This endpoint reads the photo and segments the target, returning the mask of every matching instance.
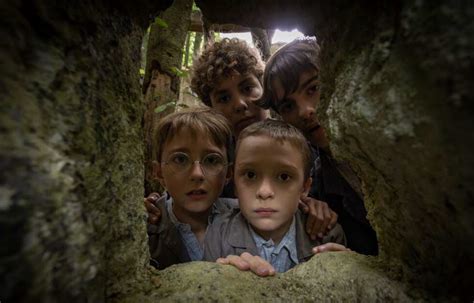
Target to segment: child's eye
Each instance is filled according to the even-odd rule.
[[[285,182],[291,179],[291,176],[289,174],[285,173],[281,173],[280,175],[279,173],[278,179],[281,181]]]
[[[253,90],[255,86],[251,85],[247,85],[243,87],[243,91],[248,94],[251,93],[252,93]]]
[[[308,87],[307,91],[307,95],[311,96],[315,94],[315,93],[319,91],[319,85],[317,84],[315,84]]]
[[[169,162],[182,166],[186,166],[187,165],[189,161],[189,157],[187,154],[183,153],[174,153],[170,158]]]
[[[202,161],[202,164],[208,166],[216,166],[223,165],[224,163],[224,159],[218,154],[209,154],[205,156]]]
[[[246,171],[244,174],[244,175],[247,179],[252,180],[256,179],[256,173],[252,171]]]
[[[230,95],[222,95],[218,97],[218,103],[222,103],[226,104],[226,103],[230,102],[231,98]]]

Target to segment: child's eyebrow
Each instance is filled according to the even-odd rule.
[[[214,90],[213,95],[221,95],[226,93],[229,91],[226,89],[220,89],[222,90],[215,91]]]
[[[299,92],[300,92],[311,83],[316,80],[319,80],[319,74],[316,75],[310,78],[304,82],[300,85],[298,87],[296,91]],[[296,102],[291,98],[285,97],[281,100],[275,102],[276,107],[278,108],[288,103],[292,103]]]
[[[251,76],[247,76],[249,77],[245,78],[239,82],[239,85],[241,85],[249,82],[254,83],[255,81]]]
[[[255,163],[252,161],[238,161],[240,162],[236,163],[236,170],[237,168],[240,169],[247,169],[252,168],[252,170],[255,166]]]
[[[297,90],[299,93],[302,90],[312,82],[319,79],[319,74],[316,75],[310,78],[304,82],[300,85],[299,86]]]
[[[290,173],[291,174],[297,173],[299,171],[304,170],[304,169],[288,163],[277,163],[278,167],[276,169],[277,171]],[[240,162],[236,163],[235,171],[248,170],[258,170],[258,164],[252,161],[238,161]]]
[[[174,153],[175,152],[181,152],[188,153],[189,151],[189,149],[185,147],[176,147],[178,148],[174,148],[169,151],[170,152]]]
[[[285,171],[285,170],[291,173],[294,173],[302,169],[290,163],[280,162],[282,163],[278,163],[278,167],[276,167],[280,170]]]
[[[176,147],[178,148],[171,149],[170,152],[175,153],[173,152],[178,152],[191,153],[191,149],[187,147]],[[216,148],[206,148],[203,150],[204,152],[209,154],[210,153],[217,153],[222,155],[222,151],[216,146]]]
[[[209,154],[212,153],[216,153],[222,156],[222,151],[216,148],[216,149],[207,148],[206,150],[205,148],[205,152]]]

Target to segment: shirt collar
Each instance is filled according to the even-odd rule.
[[[170,196],[165,202],[167,211],[169,215],[170,219],[171,222],[177,226],[184,227],[189,227],[189,224],[183,223],[178,220],[173,211],[172,204],[173,206],[173,200]],[[218,214],[222,212],[217,206],[218,201],[215,201],[217,202],[213,204],[211,209],[211,213],[208,218],[208,225],[212,223],[217,214]]]
[[[279,255],[283,248],[284,249],[288,250],[289,256],[293,263],[298,264],[298,259],[296,245],[296,235],[295,220],[295,216],[293,216],[293,219],[289,229],[280,242],[276,246],[275,244],[272,239],[266,240],[256,233],[253,228],[249,225],[250,231],[257,247],[260,250],[262,246],[269,247],[275,246],[273,250],[273,254]]]

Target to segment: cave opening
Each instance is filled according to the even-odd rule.
[[[212,300],[232,301],[285,300],[293,301],[346,300],[376,301],[381,300],[471,300],[472,270],[474,265],[472,189],[474,160],[469,142],[473,142],[472,104],[474,13],[469,3],[336,2],[332,3],[275,1],[271,2],[195,1],[210,25],[289,30],[297,28],[306,35],[316,35],[321,43],[323,93],[321,118],[329,133],[334,157],[349,162],[361,181],[369,219],[377,232],[380,248],[379,256],[371,257],[355,254],[327,254],[314,258],[291,271],[272,279],[259,279],[249,274],[203,262],[192,262],[157,271],[149,267],[143,194],[154,191],[156,184],[147,174],[149,153],[146,135],[156,120],[177,106],[185,62],[190,67],[192,56],[182,56],[186,40],[198,39],[188,34],[189,24],[173,16],[172,1],[135,1],[60,3],[4,1],[0,6],[4,15],[0,29],[3,38],[0,47],[1,147],[0,228],[5,237],[1,237],[0,301],[97,301]],[[143,61],[142,86],[140,82],[140,47],[149,24],[162,28],[166,25],[181,42],[148,41],[147,56],[155,59]],[[194,5],[187,2],[186,9],[192,14]]]

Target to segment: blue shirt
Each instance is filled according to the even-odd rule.
[[[172,208],[173,200],[170,196],[165,202],[166,204],[166,208],[168,212],[170,220],[176,227],[180,235],[185,246],[191,261],[201,261],[203,257],[203,247],[196,237],[194,233],[193,233],[189,224],[183,223],[178,220],[175,215]],[[208,218],[208,227],[213,221],[216,216],[219,212],[215,204],[211,208],[211,213]],[[214,203],[224,203],[232,207],[236,207],[236,200],[232,199],[219,199]]]
[[[296,238],[295,219],[293,216],[293,220],[288,231],[279,243],[276,246],[272,239],[266,240],[261,237],[255,232],[250,225],[250,230],[260,256],[272,265],[277,272],[284,272],[290,269],[299,263],[298,260],[296,245]]]

